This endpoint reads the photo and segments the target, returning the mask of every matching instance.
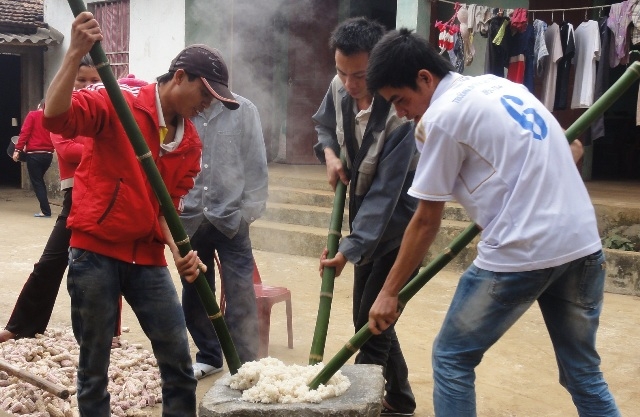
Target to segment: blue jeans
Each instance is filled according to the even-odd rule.
[[[363,344],[355,358],[355,364],[375,364],[383,367],[385,382],[385,393],[384,398],[388,405],[397,411],[411,413],[415,411],[416,405],[415,398],[408,379],[408,367],[401,348],[395,329],[395,325],[392,325],[381,334],[372,336]],[[353,310],[353,320],[356,332],[367,324],[369,311],[381,289],[389,272],[397,257],[399,247],[365,265],[355,266],[354,271]]]
[[[476,416],[475,381],[474,369],[480,362],[484,354],[522,315],[537,300],[554,348],[559,370],[559,382],[568,390],[581,417],[608,417],[621,416],[599,368],[600,358],[594,345],[603,301],[605,263],[603,251],[599,252],[553,268],[523,272],[497,273],[470,266],[462,276],[440,332],[434,343],[432,361],[434,376],[434,408],[437,417],[453,416],[458,417]]]
[[[110,397],[107,391],[111,343],[117,315],[119,297],[121,293],[136,315],[143,330],[151,342],[153,352],[157,360],[162,379],[163,417],[196,417],[196,400],[195,391],[197,383],[193,373],[184,318],[174,284],[166,267],[131,264],[85,250],[70,248],[70,255],[67,287],[71,298],[72,325],[75,337],[80,346],[79,363],[77,374],[77,396],[80,415],[84,417],[110,417]]]
[[[235,236],[230,239],[212,225],[208,220],[203,220],[191,239],[191,246],[208,269],[204,276],[215,294],[215,271],[214,252],[217,251],[222,271],[222,281],[226,298],[225,321],[241,362],[257,360],[258,355],[259,339],[257,311],[253,281],[254,262],[249,235],[249,224],[243,220]],[[188,330],[197,348],[196,361],[216,367],[223,367],[223,358],[221,347],[214,328],[198,295],[195,286],[187,283],[183,279],[182,305]]]
[[[39,202],[40,210],[44,215],[51,216],[51,210],[48,198],[46,185],[44,180],[44,176],[51,164],[53,157],[53,153],[28,153],[26,162],[31,184],[34,190],[36,197]]]

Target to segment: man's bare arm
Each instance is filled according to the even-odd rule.
[[[444,206],[444,202],[426,201],[422,200],[405,231],[397,258],[387,277],[385,282],[372,307],[369,314],[369,329],[375,334],[379,334],[391,325],[401,315],[398,306],[398,294],[408,280],[415,269],[419,267],[427,252],[434,240],[439,230]]]

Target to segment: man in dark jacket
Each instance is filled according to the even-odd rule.
[[[367,323],[369,310],[396,258],[404,231],[415,210],[416,200],[406,192],[413,179],[417,158],[412,123],[398,117],[388,102],[378,95],[372,95],[367,90],[365,76],[369,53],[384,33],[384,26],[363,18],[354,18],[341,23],[332,34],[329,46],[334,50],[337,74],[332,81],[320,107],[313,117],[318,135],[318,142],[314,147],[317,157],[326,164],[329,181],[333,188],[339,180],[349,185],[349,213],[350,235],[343,238],[334,259],[326,259],[327,250],[321,255],[321,267],[335,267],[337,277],[348,261],[354,264],[353,322],[357,331]],[[356,363],[382,365],[387,386],[381,416],[412,416],[415,409],[415,399],[408,380],[408,370],[394,328],[390,327],[386,332],[372,338],[364,344],[356,358]],[[342,151],[346,156],[346,170],[338,156]]]

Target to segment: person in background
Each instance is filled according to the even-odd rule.
[[[102,37],[100,27],[90,12],[82,12],[74,19],[68,50],[47,91],[44,124],[50,131],[67,137],[88,136],[93,139],[85,144],[82,160],[75,172],[72,207],[67,224],[71,231],[67,287],[71,298],[71,315],[73,331],[80,348],[77,376],[77,401],[80,415],[84,417],[110,417],[110,398],[107,388],[111,341],[117,313],[118,297],[122,294],[130,305],[151,343],[162,378],[163,417],[196,417],[196,381],[193,375],[184,315],[165,258],[165,246],[169,247],[179,274],[192,283],[204,267],[193,250],[181,257],[156,197],[117,115],[105,87],[100,85],[73,92],[76,69],[81,59]],[[193,186],[195,177],[198,173],[202,147],[196,131],[189,118],[210,105],[215,93],[232,98],[229,90],[213,82],[217,69],[211,60],[212,55],[206,48],[195,45],[181,51],[172,62],[166,76],[160,76],[158,82],[130,91],[122,89],[122,95],[139,127],[176,210],[181,210],[183,198]]]
[[[57,154],[61,189],[64,193],[62,208],[40,258],[26,282],[17,300],[12,313],[4,329],[0,331],[0,343],[10,339],[35,336],[44,333],[51,317],[61,282],[68,264],[68,251],[71,232],[66,225],[72,202],[73,176],[81,159],[85,141],[92,140],[88,137],[80,136],[73,138],[65,138],[57,134],[51,134],[51,139]],[[100,76],[90,56],[86,55],[81,60],[74,84],[74,91],[101,82]],[[120,347],[122,300],[120,296],[118,314],[112,342],[112,348]],[[131,75],[117,81],[120,85],[139,86],[149,84]]]
[[[321,257],[320,274],[325,267],[335,267],[338,277],[348,261],[354,264],[353,321],[356,331],[366,325],[370,308],[381,287],[388,272],[396,257],[403,233],[414,211],[418,201],[406,193],[414,175],[417,156],[412,124],[405,119],[397,116],[387,101],[379,95],[373,95],[366,89],[365,74],[370,52],[385,31],[382,25],[364,18],[353,18],[339,24],[330,37],[330,47],[334,51],[337,74],[332,81],[319,109],[313,117],[318,135],[318,142],[314,148],[317,158],[326,164],[328,180],[334,189],[338,179],[349,185],[349,216],[350,234],[342,239],[335,257],[328,260],[326,247]],[[393,325],[383,333],[369,339],[361,348],[355,360],[356,364],[376,364],[383,367],[386,382],[382,416],[412,416],[417,405],[408,378],[408,368]],[[347,165],[343,167],[338,155],[345,153]]]
[[[399,254],[369,314],[369,330],[377,335],[396,321],[403,307],[398,304],[398,293],[421,262],[439,231],[445,201],[458,201],[482,231],[474,262],[462,275],[432,350],[432,363],[434,382],[433,399],[436,416],[476,417],[475,370],[487,350],[537,301],[552,342],[559,370],[559,382],[569,391],[580,417],[619,417],[620,413],[603,377],[595,342],[603,300],[605,261],[592,203],[576,168],[563,130],[547,108],[523,86],[492,75],[465,77],[454,73],[428,41],[405,28],[388,33],[372,51],[367,72],[367,86],[395,105],[398,115],[413,119],[418,123],[415,136],[421,155],[409,194],[421,201],[404,235]]]
[[[58,156],[58,163],[60,174],[60,186],[64,194],[61,212],[57,218],[43,252],[24,285],[19,295],[11,315],[4,329],[0,331],[0,342],[15,338],[32,337],[45,331],[50,319],[61,283],[68,264],[68,251],[71,232],[67,227],[67,218],[71,209],[72,197],[73,178],[76,168],[80,162],[85,141],[92,139],[81,136],[69,139],[56,134],[51,134],[51,140]],[[80,62],[74,82],[74,89],[78,90],[92,84],[100,82],[100,77],[90,57],[86,55]]]
[[[26,162],[31,184],[39,203],[40,211],[33,216],[39,218],[50,218],[52,213],[47,193],[47,188],[44,179],[45,174],[52,162],[54,149],[49,133],[42,125],[43,111],[42,107],[45,100],[41,100],[36,110],[29,112],[26,117],[20,132],[18,140],[16,144],[12,159],[17,162],[19,158],[19,151],[24,151],[26,154]]]
[[[234,100],[240,105],[233,110],[217,99],[208,107],[191,119],[203,143],[202,170],[196,179],[194,187],[186,197],[181,219],[192,246],[207,268],[205,276],[211,288],[215,291],[214,258],[216,251],[219,258],[221,269],[220,277],[226,300],[225,319],[241,362],[258,360],[259,339],[257,311],[253,281],[254,261],[249,233],[249,225],[260,217],[265,210],[268,193],[268,178],[266,152],[258,110],[249,100],[234,93]],[[188,329],[198,349],[194,366],[194,375],[199,379],[222,370],[223,361],[221,347],[211,322],[193,286],[183,285],[182,304]],[[214,49],[220,72],[218,82],[226,85],[229,81],[226,66],[218,51]]]

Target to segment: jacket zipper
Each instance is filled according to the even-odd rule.
[[[109,213],[112,208],[113,207],[121,185],[122,179],[119,179],[117,183],[111,199],[105,211],[102,216],[98,219],[97,224],[101,224]]]

